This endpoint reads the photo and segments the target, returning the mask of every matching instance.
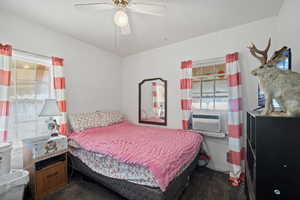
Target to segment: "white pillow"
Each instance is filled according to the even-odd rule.
[[[83,113],[71,114],[69,116],[69,121],[72,128],[74,132],[80,132],[82,131],[90,128],[101,127],[103,123],[101,122],[102,120],[97,112],[81,112]]]
[[[98,116],[99,115],[101,126],[108,126],[113,124],[122,122],[125,119],[122,113],[118,112],[111,112],[97,111]]]

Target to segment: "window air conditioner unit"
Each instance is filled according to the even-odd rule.
[[[193,113],[192,118],[192,122],[193,130],[196,130],[209,132],[220,133],[221,131],[221,114],[210,114],[204,113],[206,114]]]

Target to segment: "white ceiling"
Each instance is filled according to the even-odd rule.
[[[155,48],[212,32],[246,23],[268,17],[277,15],[282,4],[283,0],[164,0],[167,4],[167,9],[164,17],[151,16],[133,13],[129,14],[133,34],[129,36],[117,36],[115,26],[112,21],[113,11],[97,12],[90,11],[90,12],[79,10],[72,5],[80,0],[0,0],[0,9],[3,9],[23,18],[50,28],[56,31],[67,34],[80,40],[122,56],[129,55],[149,49]],[[79,2],[97,2],[97,0],[82,0]],[[154,0],[131,0],[136,2],[141,1],[146,2]]]

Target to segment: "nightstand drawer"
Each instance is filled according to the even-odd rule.
[[[36,190],[38,199],[41,199],[47,195],[56,191],[60,189],[66,185],[68,183],[67,182],[66,161],[61,161],[54,164],[40,170],[36,172]]]

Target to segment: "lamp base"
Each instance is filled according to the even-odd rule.
[[[51,117],[45,122],[48,124],[48,131],[51,137],[57,137],[59,135],[58,132],[58,125],[56,121],[56,120]]]

